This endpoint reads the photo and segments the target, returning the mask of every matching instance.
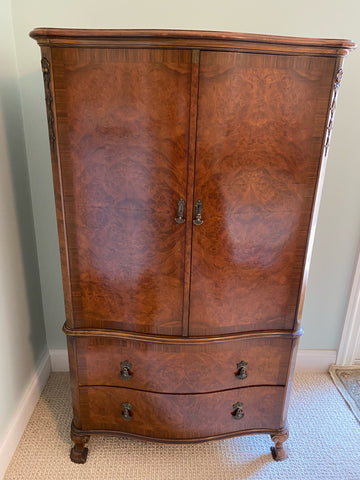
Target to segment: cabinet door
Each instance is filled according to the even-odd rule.
[[[200,59],[195,185],[195,200],[201,200],[203,225],[193,226],[193,237],[189,335],[223,334],[237,331],[292,328],[297,307],[310,221],[319,167],[335,62],[334,58],[235,53],[202,52]]]
[[[182,320],[185,230],[184,225],[175,222],[178,199],[186,198],[191,54],[185,50],[94,48],[54,48],[52,52],[54,79],[54,99],[56,108],[58,139],[68,256],[75,327],[114,328],[151,333],[180,334],[182,330]]]

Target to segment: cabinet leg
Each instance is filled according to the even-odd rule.
[[[71,428],[71,438],[74,443],[74,445],[71,450],[70,455],[72,462],[80,464],[84,464],[86,461],[88,452],[88,448],[85,447],[85,444],[90,440],[90,436],[85,434],[80,430],[72,423]]]
[[[284,429],[278,433],[270,436],[272,440],[275,444],[275,446],[271,448],[271,452],[274,459],[274,460],[278,461],[282,461],[286,459],[287,457],[287,453],[283,446],[283,444],[288,438],[289,434],[288,429]]]

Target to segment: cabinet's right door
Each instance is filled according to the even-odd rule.
[[[193,238],[189,328],[190,335],[211,335],[253,330],[292,329],[297,308],[310,223],[322,152],[323,139],[326,132],[327,114],[332,92],[335,58],[328,57],[212,52],[201,52],[200,64],[195,181],[195,201],[201,200],[203,225],[193,226]]]

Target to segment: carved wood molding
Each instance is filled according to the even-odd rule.
[[[287,423],[284,427],[278,429],[260,428],[247,429],[205,437],[183,438],[171,438],[153,437],[125,431],[107,429],[107,430],[98,429],[94,430],[90,429],[84,429],[78,428],[72,421],[71,430],[71,435],[73,440],[83,441],[84,443],[88,442],[91,435],[114,436],[119,436],[160,443],[182,444],[195,443],[201,443],[213,440],[218,440],[240,436],[262,434],[269,434],[274,442],[279,441],[285,442],[288,435]]]
[[[118,330],[102,330],[90,328],[73,329],[64,324],[63,330],[66,335],[72,337],[101,337],[118,338],[123,340],[142,341],[152,343],[182,344],[186,343],[187,345],[192,344],[218,343],[232,341],[230,340],[236,341],[240,339],[254,338],[269,337],[273,338],[275,337],[297,339],[304,333],[302,327],[295,331],[285,330],[271,330],[244,332],[235,334],[218,336],[196,337],[186,337],[166,336],[143,334],[135,332],[131,332]]]
[[[50,62],[44,55],[41,60],[41,65],[43,74],[45,91],[45,97],[47,110],[47,114],[49,134],[50,144],[52,150],[55,146],[56,137],[55,132],[55,123],[53,109],[53,98],[51,90],[51,83]]]
[[[129,30],[123,29],[118,30],[114,29],[70,29],[48,28],[38,28],[30,31],[30,36],[35,39],[42,46],[82,46],[91,47],[95,46],[112,47],[123,46],[152,47],[181,48],[198,48],[207,50],[252,51],[268,53],[299,54],[339,56],[345,56],[357,46],[353,41],[344,39],[340,40],[280,36],[222,32],[179,30],[143,30],[133,29]]]
[[[330,114],[328,122],[327,129],[326,138],[324,146],[324,155],[327,156],[330,143],[331,134],[333,127],[334,114],[335,114],[337,98],[338,92],[343,74],[343,70],[344,69],[340,68],[337,73],[335,80],[332,100],[330,110]]]

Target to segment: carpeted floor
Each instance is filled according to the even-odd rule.
[[[330,367],[329,373],[338,389],[353,412],[356,417],[360,423],[360,366],[350,366],[344,367],[334,365]]]
[[[144,442],[114,437],[95,437],[90,438],[88,459],[85,465],[74,465],[69,458],[70,441],[69,434],[71,418],[69,379],[66,373],[52,374],[3,480],[200,480],[240,480],[244,479],[275,480],[360,480],[360,425],[337,390],[328,374],[301,373],[296,375],[289,412],[290,437],[286,444],[290,458],[283,462],[273,462],[270,452],[271,441],[268,435],[257,435],[193,445],[168,445]]]

